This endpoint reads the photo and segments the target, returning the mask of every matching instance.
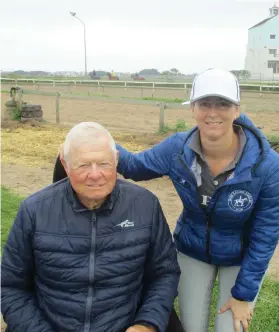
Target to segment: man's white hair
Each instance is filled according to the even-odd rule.
[[[102,136],[107,137],[113,154],[116,161],[117,152],[115,142],[109,131],[99,124],[94,122],[83,122],[78,124],[71,128],[66,137],[64,144],[64,158],[67,163],[69,162],[69,154],[72,147],[77,147],[83,144],[87,144],[97,139]]]

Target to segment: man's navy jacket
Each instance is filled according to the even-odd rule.
[[[10,332],[51,332],[56,331],[93,332],[123,332],[131,325],[143,323],[153,325],[161,332],[165,331],[176,293],[180,272],[177,261],[176,251],[170,231],[157,198],[147,190],[123,180],[118,180],[112,193],[100,209],[89,210],[80,203],[67,178],[32,195],[22,202],[4,249],[2,260],[2,312]]]

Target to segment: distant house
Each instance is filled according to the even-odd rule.
[[[248,31],[248,42],[245,63],[245,69],[250,71],[252,77],[256,78],[257,77],[262,80],[279,79],[279,7],[275,5],[270,9],[270,16],[257,24],[251,27]]]

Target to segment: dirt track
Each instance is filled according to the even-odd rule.
[[[109,98],[103,101],[97,100],[73,100],[60,98],[60,123],[67,126],[70,126],[82,121],[95,121],[100,123],[112,131],[127,133],[127,132],[136,133],[153,133],[157,131],[159,126],[159,108],[154,101],[154,106],[150,105],[131,105],[127,104],[110,102]],[[246,97],[243,102],[242,111],[246,113],[256,125],[263,127],[264,134],[279,134],[279,93],[278,95],[266,96],[262,99],[254,95],[254,99]],[[55,96],[43,96],[27,94],[23,96],[23,100],[29,103],[38,104],[42,105],[45,120],[51,123],[55,123],[56,115],[55,100]],[[181,109],[169,109],[165,110],[165,125],[173,126],[179,120],[183,120],[191,127],[194,123],[191,113],[188,108],[181,106]],[[5,93],[2,96],[2,110],[5,106],[5,101],[9,100],[9,95]],[[129,89],[132,98],[134,92]]]

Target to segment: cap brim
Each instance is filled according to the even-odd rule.
[[[237,101],[226,96],[224,96],[220,94],[207,94],[209,95],[204,95],[194,99],[190,101],[186,101],[181,104],[184,105],[188,105],[194,102],[198,101],[207,97],[219,97],[224,99],[238,106],[240,105],[240,101],[239,100]]]

